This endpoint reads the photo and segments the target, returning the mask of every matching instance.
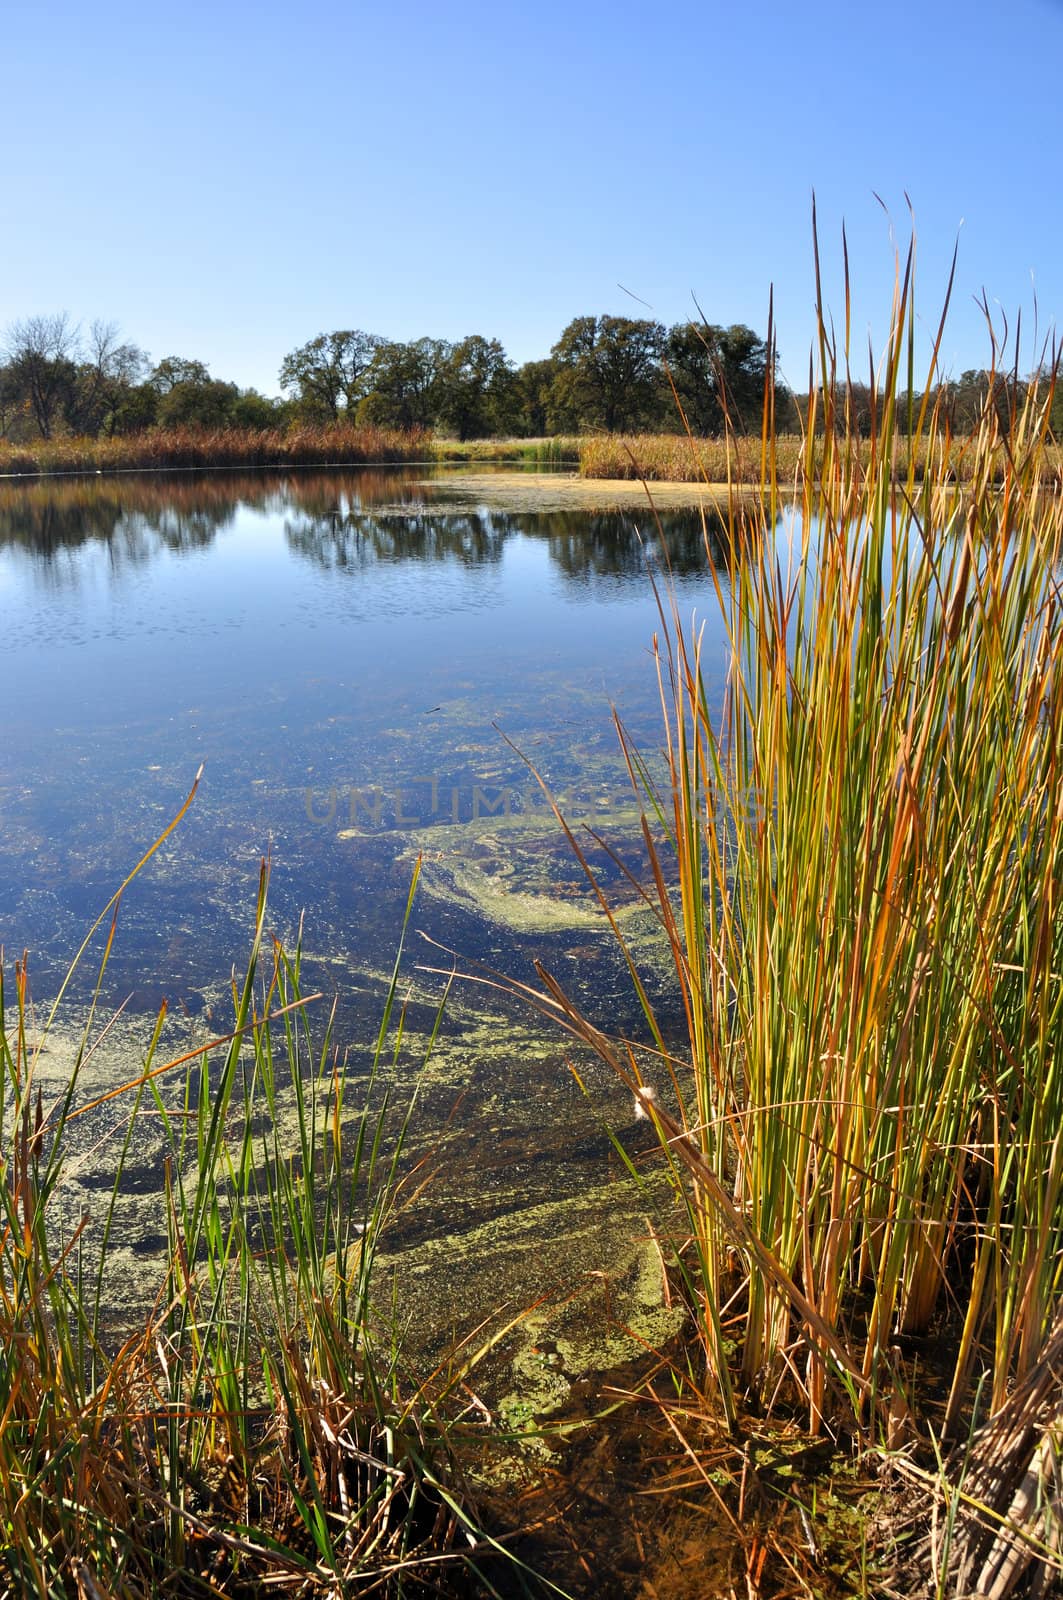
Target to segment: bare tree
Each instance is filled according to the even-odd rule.
[[[78,371],[78,379],[67,419],[75,431],[97,435],[107,422],[113,428],[115,414],[131,388],[143,378],[149,367],[148,357],[135,344],[121,342],[118,324],[96,320],[92,324]]]
[[[6,332],[5,353],[15,381],[29,402],[38,428],[43,438],[51,438],[56,416],[71,393],[76,379],[76,361],[79,351],[79,330],[65,312],[47,316],[37,316],[13,323]]]

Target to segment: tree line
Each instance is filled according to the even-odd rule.
[[[727,414],[738,428],[759,424],[768,367],[766,342],[748,327],[688,323],[669,328],[650,320],[603,315],[578,317],[567,325],[547,358],[514,366],[498,340],[473,334],[456,343],[426,337],[404,344],[359,331],[339,331],[318,336],[285,357],[279,382],[304,413],[328,421],[344,416],[381,425],[433,427],[465,438],[514,436],[535,437],[591,431],[630,432],[681,426],[677,397],[695,433],[722,432]]]
[[[942,423],[957,437],[974,433],[987,417],[994,417],[1001,434],[1008,435],[1012,419],[1022,408],[1030,391],[1035,388],[1050,404],[1049,426],[1058,437],[1063,437],[1063,385],[1055,387],[1050,364],[1025,377],[1009,372],[981,369],[966,369],[958,377],[946,379],[925,395],[917,392],[902,396],[911,418],[901,415],[901,424],[915,427],[925,400],[927,413],[935,408]],[[834,398],[835,408],[851,430],[868,438],[881,423],[883,398],[869,385],[851,381]],[[821,429],[826,408],[820,395],[817,422]]]
[[[150,427],[265,428],[345,422],[402,428],[426,427],[464,440],[487,437],[537,437],[602,429],[623,432],[682,427],[676,399],[693,431],[706,434],[722,431],[728,416],[735,427],[759,426],[768,362],[766,342],[749,327],[687,323],[668,329],[654,321],[604,315],[576,317],[563,331],[547,358],[516,366],[497,339],[475,334],[455,342],[427,337],[401,343],[358,329],[322,333],[285,355],[279,374],[280,396],[273,398],[212,377],[204,361],[170,355],[155,363],[111,323],[93,322],[86,334],[63,314],[28,318],[10,325],[0,353],[0,436],[19,441],[65,435],[126,436]]]
[[[322,333],[285,355],[279,371],[280,396],[273,398],[212,377],[205,362],[172,354],[155,363],[136,344],[124,341],[114,323],[93,322],[86,333],[62,313],[13,322],[0,349],[0,436],[18,442],[64,435],[125,436],[153,427],[261,429],[344,422],[401,428],[423,427],[459,438],[534,437],[593,432],[691,431],[700,436],[759,430],[766,388],[773,387],[778,431],[798,431],[807,398],[781,389],[765,340],[744,324],[724,326],[692,321],[667,328],[657,321],[606,315],[576,317],[566,326],[547,357],[516,366],[497,339],[475,334],[455,342],[427,337],[401,343],[357,329]],[[970,432],[989,403],[1004,421],[1025,387],[1024,380],[969,370],[928,397],[943,407],[954,433]],[[877,398],[871,387],[853,382],[839,399],[856,431],[869,434],[875,426]]]

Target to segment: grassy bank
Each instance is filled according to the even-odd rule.
[[[464,441],[435,438],[425,428],[406,431],[341,425],[329,427],[302,426],[284,431],[157,429],[123,438],[63,438],[18,445],[0,441],[0,476],[219,468],[246,468],[420,463],[463,464],[518,463],[529,468],[573,466],[587,479],[759,486],[762,480],[762,440],[758,435],[696,440],[683,434],[566,436],[531,440],[497,439]],[[988,472],[990,482],[1002,485],[1010,468],[1007,440],[999,433],[989,448],[977,437],[949,437],[933,428],[915,439],[893,438],[891,468],[897,480],[971,482]],[[810,446],[801,435],[777,435],[773,440],[775,471],[779,483],[794,483],[801,472],[822,470],[830,452],[822,436],[813,432]],[[1038,456],[1038,475],[1047,484],[1063,484],[1063,448],[1046,439]],[[882,441],[852,436],[848,446],[855,461],[868,466],[881,457]]]
[[[580,459],[581,441],[575,438],[477,440],[464,442],[434,438],[426,428],[405,430],[339,424],[327,427],[305,425],[284,430],[196,429],[153,429],[134,435],[112,438],[65,437],[18,445],[0,440],[0,475],[25,476],[70,473],[107,473],[198,468],[234,469],[318,465],[327,466],[417,463],[464,463],[517,462],[529,466],[577,465]]]
[[[432,441],[431,453],[432,459],[448,463],[463,463],[518,462],[530,467],[573,465],[579,464],[585,441],[576,436],[557,436],[537,439],[483,439],[461,442],[449,439],[436,439]]]

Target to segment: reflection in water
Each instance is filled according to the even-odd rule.
[[[614,512],[457,510],[433,499],[433,487],[405,472],[147,475],[113,479],[0,485],[0,548],[11,545],[32,555],[44,580],[76,581],[76,568],[54,566],[59,554],[93,542],[107,546],[110,564],[115,568],[145,564],[159,551],[182,553],[204,549],[245,510],[267,517],[282,515],[290,550],[329,571],[362,570],[375,563],[454,561],[476,567],[497,563],[507,541],[516,535],[545,540],[557,570],[572,580],[641,578],[650,566],[667,567],[678,580],[704,573],[710,565],[726,571],[730,546],[726,527],[719,515],[690,508],[661,515],[660,526],[640,533],[631,517]]]
[[[379,562],[409,561],[431,563],[452,560],[477,567],[499,561],[514,520],[502,513],[421,512],[383,517],[337,506],[324,515],[285,518],[285,534],[291,550],[329,570],[362,569]]]
[[[42,558],[92,542],[116,542],[131,560],[148,558],[156,547],[178,551],[205,547],[223,529],[231,525],[240,506],[270,515],[296,504],[310,516],[327,515],[339,496],[344,504],[355,506],[424,500],[406,475],[383,471],[357,474],[242,473],[132,474],[116,478],[81,478],[0,483],[0,546],[18,546]]]
[[[629,519],[606,514],[555,513],[539,519],[522,517],[522,532],[548,538],[551,556],[565,574],[574,578],[601,577],[642,577],[649,568],[667,568],[676,579],[704,574],[710,566],[726,572],[731,541],[725,524],[717,513],[688,509],[662,514],[659,528],[641,534]]]
[[[582,582],[595,578],[643,578],[649,568],[667,568],[676,579],[702,574],[712,565],[726,571],[727,530],[721,519],[691,509],[664,514],[659,530],[644,536],[629,519],[614,512],[456,512],[437,507],[407,514],[378,515],[336,504],[324,514],[285,520],[285,531],[292,549],[331,570],[364,568],[378,561],[439,561],[453,559],[465,564],[482,565],[500,560],[505,542],[517,534],[546,541],[551,558],[566,577]]]

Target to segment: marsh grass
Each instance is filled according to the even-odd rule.
[[[35,1026],[24,960],[1,995],[4,1022],[0,1057],[0,1591],[6,1596],[142,1597],[167,1595],[415,1593],[422,1579],[440,1593],[449,1561],[477,1562],[478,1537],[457,1493],[445,1429],[429,1395],[408,1380],[371,1300],[372,1268],[382,1227],[418,1176],[402,1153],[410,1107],[392,1105],[392,1082],[404,1040],[397,958],[369,1066],[354,1077],[325,1027],[311,1027],[298,947],[289,956],[266,932],[266,869],[262,869],[247,973],[232,985],[232,1028],[173,1060],[160,1059],[165,1007],[129,1080],[93,1097],[82,1087],[81,1072],[105,1023],[90,1014],[67,1082],[46,1096],[40,1063],[65,995]],[[108,1291],[122,1266],[123,1171],[138,1126],[145,1118],[162,1130],[166,1150],[155,1200],[168,1243],[139,1324],[116,1326]],[[109,1124],[93,1155],[114,1174],[101,1214],[70,1216],[63,1185],[79,1122],[103,1111]],[[89,935],[103,940],[102,980],[123,894],[134,872]]]
[[[707,439],[678,434],[599,435],[580,440],[579,459],[581,477],[652,482],[702,482],[713,485],[761,485],[761,438],[736,434]],[[1007,449],[1002,436],[991,443],[982,436],[950,436],[943,428],[913,437],[897,435],[892,442],[892,470],[899,482],[929,478],[936,483],[977,481],[988,474],[988,481],[1002,486],[1008,471]],[[777,481],[793,482],[798,472],[820,471],[831,454],[822,437],[779,434],[772,438]],[[1063,448],[1047,438],[1039,451],[1038,473],[1046,484],[1063,485]],[[851,462],[869,471],[874,468],[881,441],[853,435],[846,441]],[[839,410],[844,411],[844,399],[839,399]]]
[[[755,486],[761,483],[761,441],[757,436],[732,433],[719,438],[698,438],[682,433],[630,435],[558,436],[539,439],[487,439],[462,442],[433,437],[429,429],[400,430],[342,424],[326,426],[294,425],[286,430],[160,428],[115,438],[60,438],[23,445],[0,441],[0,475],[16,478],[66,474],[365,465],[519,463],[528,468],[577,467],[582,478]],[[942,430],[894,440],[893,470],[899,480],[972,481],[988,471],[988,482],[1003,484],[1007,469],[1006,446],[999,436],[988,450],[980,437],[952,436]],[[778,479],[791,480],[798,470],[822,470],[827,451],[821,436],[778,435],[773,440]],[[1038,471],[1045,483],[1063,484],[1063,448],[1046,439],[1039,454]],[[853,435],[848,446],[854,460],[870,467],[878,450],[875,441]]]
[[[663,783],[618,723],[652,866],[647,894],[669,946],[686,1032],[681,1048],[659,1020],[607,896],[586,866],[629,964],[648,1030],[641,1041],[604,1033],[544,971],[536,1002],[615,1069],[653,1120],[686,1211],[680,1263],[699,1329],[702,1397],[737,1434],[750,1407],[802,1411],[811,1432],[846,1430],[894,1448],[936,1432],[946,1456],[1045,1368],[1046,1344],[1059,1313],[1063,1247],[1063,514],[1048,423],[1051,384],[1027,396],[1005,429],[989,409],[955,473],[941,417],[913,406],[915,329],[911,253],[899,269],[888,350],[871,386],[882,396],[870,441],[847,428],[848,327],[839,351],[821,311],[818,385],[801,443],[775,438],[769,396],[759,448],[759,502],[732,496],[728,555],[715,583],[729,643],[723,708],[706,685],[719,678],[700,629],[662,585],[657,656],[666,769]],[[1058,1378],[1043,1384],[1020,1478],[1039,1438],[1055,1438],[1063,1411]],[[722,478],[735,483],[746,441],[731,441]],[[1037,1504],[1057,1494],[1046,1466]]]
[[[0,474],[12,475],[204,468],[241,468],[279,466],[386,464],[427,460],[430,456],[430,434],[424,429],[401,430],[342,424],[331,426],[294,426],[286,430],[161,428],[113,438],[59,438],[22,446],[0,441]]]

